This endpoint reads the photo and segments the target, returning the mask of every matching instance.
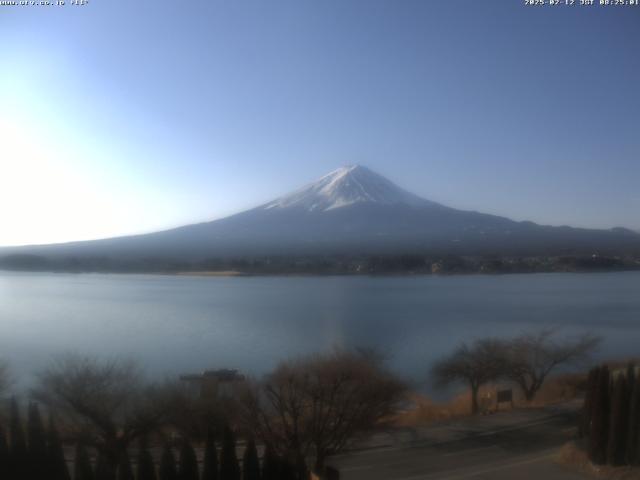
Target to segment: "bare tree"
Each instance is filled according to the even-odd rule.
[[[442,387],[458,382],[465,383],[471,388],[471,414],[477,414],[479,410],[478,395],[479,388],[483,385],[500,377],[502,373],[505,345],[503,341],[498,339],[489,338],[477,340],[470,345],[463,343],[450,355],[440,360],[432,367],[431,375],[436,384]]]
[[[601,341],[600,337],[587,333],[574,338],[556,339],[554,329],[548,329],[533,333],[523,334],[508,341],[504,366],[504,376],[518,385],[522,391],[527,401],[531,401],[542,386],[549,373],[561,365],[574,364],[587,360],[590,355]]]
[[[307,457],[315,457],[315,468],[322,471],[326,458],[343,450],[355,439],[378,425],[395,412],[404,397],[405,386],[383,366],[378,357],[367,353],[339,350],[330,354],[307,357],[281,363],[264,381],[248,391],[244,403],[250,428],[256,436],[298,465],[304,464]]]
[[[145,386],[139,371],[135,364],[125,361],[101,361],[91,358],[73,355],[68,355],[58,359],[53,365],[39,375],[39,383],[32,393],[38,399],[60,415],[76,441],[95,447],[114,466],[127,447],[133,440],[150,432],[159,426],[163,417],[162,407],[154,400],[151,387]]]

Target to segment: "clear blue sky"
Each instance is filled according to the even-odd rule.
[[[88,6],[42,7],[0,7],[0,245],[50,242],[143,232],[223,216],[267,201],[344,164],[363,163],[417,194],[453,206],[546,223],[597,227],[626,226],[640,230],[640,7],[526,7],[521,0],[484,1],[374,0],[214,0],[172,1],[90,0]]]

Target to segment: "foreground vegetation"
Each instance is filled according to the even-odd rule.
[[[485,338],[477,340],[471,344],[462,343],[452,354],[437,362],[432,368],[431,374],[437,386],[445,386],[455,382],[465,383],[469,387],[471,400],[471,413],[476,415],[480,411],[479,394],[480,388],[488,383],[502,380],[516,385],[521,391],[525,399],[529,402],[533,401],[549,375],[556,369],[565,365],[584,363],[600,342],[600,338],[591,334],[585,334],[576,338],[557,339],[553,330],[543,330],[539,332],[520,335],[510,339],[498,338]]]
[[[615,466],[630,465],[640,465],[640,376],[634,364],[630,363],[626,369],[611,370],[605,365],[592,369],[589,374],[585,399],[582,422],[580,426],[581,433],[586,439],[586,450],[592,463],[599,465],[607,464]]]
[[[578,426],[579,436],[577,440],[568,443],[562,448],[557,457],[559,462],[570,468],[578,470],[592,477],[613,480],[640,480],[640,369],[635,361],[631,361],[625,366],[620,364],[616,366],[601,365],[590,370],[586,384],[586,393],[580,421]]]
[[[357,438],[379,425],[400,407],[405,391],[405,385],[385,369],[379,357],[367,352],[336,351],[322,356],[311,356],[283,363],[263,380],[242,382],[228,395],[195,394],[178,381],[146,384],[133,363],[121,361],[107,362],[76,356],[66,356],[39,375],[38,385],[31,392],[25,436],[19,402],[13,399],[9,411],[8,427],[0,431],[0,479],[27,480],[42,478],[42,471],[52,471],[54,462],[60,471],[58,478],[69,478],[58,436],[58,428],[67,444],[75,446],[73,477],[100,480],[132,480],[136,469],[138,480],[151,478],[188,480],[205,479],[239,480],[268,479],[308,479],[310,466],[317,472],[326,473],[325,458],[344,449]],[[38,404],[46,407],[50,416],[48,434],[44,433]],[[149,450],[150,444],[163,452],[154,459]],[[264,448],[260,463],[256,441]],[[236,445],[235,434],[243,437],[242,445]],[[136,468],[132,467],[130,458],[135,452]],[[242,469],[237,456],[238,450],[242,451]],[[200,466],[196,449],[202,450]],[[222,439],[220,453],[215,442]]]
[[[26,404],[12,399],[6,415],[0,417],[0,479],[33,480],[46,477],[102,480],[174,480],[308,479],[311,470],[331,479],[327,459],[351,447],[374,430],[398,420],[398,413],[407,409],[410,397],[406,384],[386,368],[382,358],[372,351],[336,350],[328,354],[316,355],[285,361],[261,380],[243,379],[233,383],[231,389],[192,388],[182,380],[146,383],[136,364],[126,361],[105,361],[73,355],[62,357],[39,374]],[[432,373],[441,385],[458,381],[471,387],[471,414],[479,411],[477,395],[481,386],[498,379],[520,387],[527,402],[533,401],[552,370],[561,365],[584,360],[599,340],[591,335],[559,339],[551,330],[504,339],[482,339],[461,347],[432,367]],[[0,394],[11,394],[6,368],[0,367]],[[48,414],[47,428],[42,422],[41,408]]]

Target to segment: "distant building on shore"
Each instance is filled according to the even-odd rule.
[[[200,374],[186,374],[180,376],[180,381],[184,383],[189,393],[195,397],[204,398],[219,398],[231,396],[236,386],[245,381],[245,377],[234,369],[219,369],[215,370],[207,370]]]

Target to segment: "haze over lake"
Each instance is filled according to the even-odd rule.
[[[105,356],[126,356],[138,359],[150,375],[176,374],[214,368],[234,368],[256,375],[266,372],[282,358],[342,346],[377,347],[389,355],[392,368],[414,380],[423,380],[433,359],[448,352],[460,342],[488,335],[507,335],[542,327],[556,326],[569,335],[588,330],[605,336],[598,357],[605,358],[637,354],[640,335],[640,272],[581,274],[543,274],[488,276],[316,277],[198,277],[143,275],[20,273],[0,272],[0,357],[8,360],[17,379],[46,365],[54,355],[70,351]]]

